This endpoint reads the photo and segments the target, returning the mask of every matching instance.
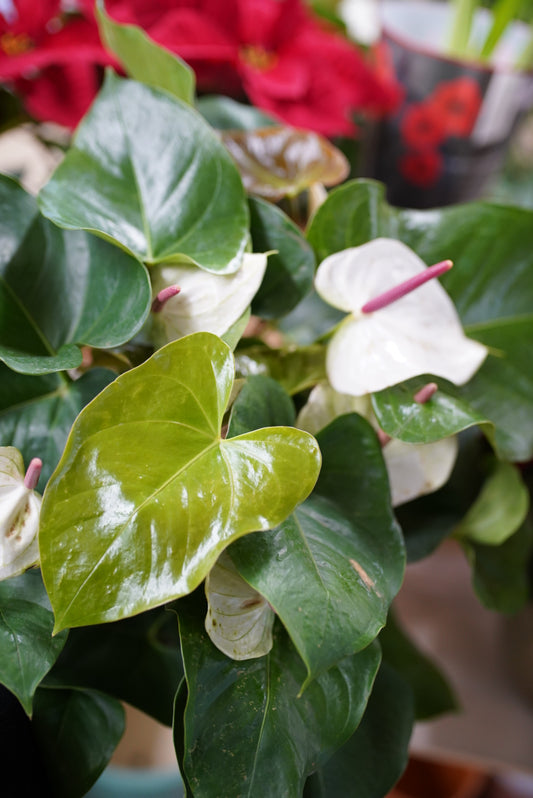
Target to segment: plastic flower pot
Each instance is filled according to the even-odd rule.
[[[454,762],[438,761],[412,756],[409,761],[406,771],[396,786],[386,798],[442,798],[480,798],[486,788],[489,778],[486,774],[472,767]]]
[[[531,36],[529,27],[521,23],[511,23],[495,52],[491,64],[453,58],[443,54],[451,22],[451,4],[416,0],[385,0],[381,6],[383,38],[397,76],[405,91],[404,99],[396,114],[383,122],[378,129],[372,154],[371,175],[386,184],[389,202],[399,206],[424,208],[440,206],[479,198],[501,168],[511,136],[520,118],[533,104],[533,73],[516,70],[513,66]],[[482,41],[491,24],[490,12],[480,8],[474,20],[472,37]]]

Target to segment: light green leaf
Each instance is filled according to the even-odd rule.
[[[248,241],[249,213],[240,177],[229,156],[213,131],[193,109],[167,94],[108,72],[102,91],[77,131],[72,147],[40,195],[40,205],[44,214],[61,227],[90,230],[116,243],[147,263],[193,263],[209,271],[228,273],[238,270]]]
[[[529,507],[529,493],[516,467],[504,461],[495,461],[491,473],[485,482],[477,499],[454,531],[455,537],[479,544],[498,546],[510,537],[524,523]]]
[[[202,606],[191,607],[192,601],[186,600],[177,604],[188,693],[184,722],[185,734],[184,757],[185,775],[195,798],[236,798],[266,798],[301,795],[306,777],[351,736],[363,714],[379,662],[379,648],[371,646],[356,656],[349,657],[319,677],[299,699],[298,694],[306,669],[280,626],[276,628],[273,648],[269,654],[261,658],[237,663],[227,658],[213,646],[203,629]],[[180,728],[175,734],[179,746]],[[181,718],[177,718],[176,727],[181,726]]]
[[[138,26],[117,23],[106,13],[103,0],[98,0],[96,7],[96,16],[102,40],[105,46],[115,54],[130,77],[151,87],[164,90],[181,100],[191,105],[194,103],[195,79],[193,70],[180,58],[157,44]]]
[[[53,665],[60,653],[67,638],[67,633],[63,632],[52,638],[53,614],[38,570],[31,570],[18,577],[0,582],[0,681],[18,698],[28,715],[32,714],[33,699],[36,688]]]
[[[57,629],[120,619],[189,593],[203,580],[224,548],[233,540],[249,532],[273,527],[287,517],[312,489],[320,467],[320,454],[314,438],[293,428],[271,428],[225,440],[219,435],[233,380],[234,362],[229,348],[213,334],[198,333],[167,345],[142,365],[122,375],[80,414],[69,437],[64,455],[45,492],[41,517],[40,549],[44,579],[55,612]]]
[[[19,372],[38,374],[77,367],[81,361],[80,344],[109,349],[124,343],[137,333],[147,317],[150,305],[150,282],[146,269],[138,262],[116,248],[94,237],[81,232],[64,232],[41,217],[35,200],[10,179],[0,176],[0,358],[12,369]]]

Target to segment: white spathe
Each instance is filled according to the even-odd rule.
[[[454,304],[439,282],[433,279],[384,308],[364,315],[360,309],[370,300],[423,271],[427,266],[408,246],[394,239],[380,238],[358,247],[350,248],[329,256],[319,266],[315,280],[316,291],[327,303],[350,314],[337,329],[328,346],[326,367],[330,383],[339,392],[359,396],[378,391],[421,374],[434,374],[459,385],[468,381],[479,368],[487,355],[487,347],[465,336]]]
[[[272,630],[275,614],[266,600],[241,577],[227,554],[223,552],[206,578],[205,589],[208,605],[208,610],[205,621],[205,628],[214,645],[227,656],[235,660],[242,660],[259,657],[268,653],[272,647]]]
[[[24,467],[21,453],[14,447],[0,447],[0,579],[16,576],[39,562],[38,534],[41,498],[37,493],[24,485]]]
[[[166,301],[161,311],[152,315],[154,341],[158,347],[192,333],[201,331],[208,332],[221,336],[238,320],[249,306],[261,284],[265,272],[267,261],[267,253],[245,253],[241,267],[234,273],[227,275],[221,275],[208,272],[196,266],[186,265],[153,267],[151,271],[154,297],[163,289],[171,285],[178,285],[181,289],[180,293]]]
[[[420,496],[436,491],[447,482],[457,458],[458,448],[457,438],[453,436],[429,444],[412,444],[393,439],[384,445],[382,451],[389,479],[392,505],[398,506]],[[301,410],[296,421],[296,426],[311,433],[315,434],[340,415],[355,412],[364,417],[377,431],[379,427],[372,409],[369,396],[359,397],[338,393],[328,384],[319,384],[311,392],[307,402]]]

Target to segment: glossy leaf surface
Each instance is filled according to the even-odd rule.
[[[292,428],[267,429],[225,440],[220,439],[220,428],[232,386],[234,366],[231,352],[221,340],[208,333],[199,333],[169,344],[140,366],[119,377],[77,418],[61,461],[43,497],[40,540],[43,575],[56,615],[56,628],[85,625],[124,618],[190,592],[202,581],[223,549],[242,534],[276,526],[310,493],[320,468],[320,453],[313,437]]]
[[[17,577],[0,582],[0,681],[19,699],[27,714],[31,715],[33,699],[36,688],[55,662],[65,643],[67,636],[66,631],[52,638],[54,618],[39,572],[35,569]]]
[[[252,375],[247,378],[232,407],[228,431],[229,437],[240,435],[262,427],[273,426],[293,426],[295,421],[295,411],[293,402],[278,382],[268,377],[259,375]]]
[[[106,13],[103,2],[99,1],[96,6],[96,14],[102,40],[106,47],[115,54],[130,77],[151,87],[165,90],[179,99],[191,105],[194,101],[195,85],[194,73],[188,65],[174,54],[156,44],[141,28],[134,25],[119,24]]]
[[[40,195],[42,212],[61,227],[90,230],[115,242],[147,263],[194,263],[210,271],[228,273],[238,269],[248,240],[248,208],[239,174],[212,130],[193,109],[167,94],[129,80],[122,80],[108,72],[103,89],[79,128],[72,147]]]
[[[220,130],[250,130],[279,124],[276,120],[254,106],[236,101],[228,97],[220,95],[205,95],[198,98],[196,104],[197,109],[206,119],[213,128]]]
[[[475,425],[494,426],[484,416],[479,413],[466,401],[458,395],[455,387],[441,378],[437,379],[438,390],[428,402],[418,404],[414,399],[415,394],[425,385],[434,380],[431,375],[423,375],[372,395],[372,405],[381,428],[392,437],[411,443],[427,443],[440,440]]]
[[[228,553],[242,575],[275,609],[307,667],[308,675],[305,684],[345,657],[367,647],[385,623],[389,605],[403,578],[404,554],[400,531],[395,522],[390,506],[388,482],[379,444],[373,430],[363,418],[353,414],[336,420],[317,435],[323,459],[322,469],[313,494],[277,529],[244,538],[230,547]],[[262,424],[261,405],[257,402],[254,426]],[[268,385],[256,385],[256,391],[268,395]],[[240,395],[235,402],[234,413],[238,413]],[[254,419],[250,412],[248,419],[250,424]]]
[[[295,224],[278,207],[257,198],[250,198],[249,202],[251,215],[251,233],[253,248],[256,252],[272,252],[268,259],[266,272],[261,285],[253,301],[252,308],[255,314],[268,319],[280,317],[291,311],[311,289],[315,270],[315,259],[312,249]]]
[[[185,773],[195,798],[233,798],[237,795],[252,798],[270,798],[274,795],[301,795],[306,777],[353,733],[364,711],[379,662],[379,648],[372,646],[355,656],[347,658],[321,676],[298,698],[300,686],[305,676],[305,667],[281,627],[276,628],[272,652],[258,659],[237,663],[227,658],[213,646],[203,629],[202,607],[193,607],[179,603],[180,632],[188,690],[188,698],[185,716]]]
[[[277,126],[260,129],[240,131],[231,130],[222,132],[222,140],[238,166],[247,192],[275,202],[285,196],[295,196],[314,183],[319,182],[329,186],[337,184],[347,177],[349,166],[343,154],[331,144],[328,140],[316,133],[283,126]]]
[[[57,373],[38,376],[21,375],[0,364],[0,439],[7,445],[12,445],[20,450],[26,463],[38,455],[44,464],[37,489],[42,492],[61,456],[74,420],[83,407],[111,382],[116,376],[113,372],[100,368],[89,371],[73,383],[63,375]]]
[[[67,642],[53,668],[46,678],[46,684],[58,687],[92,688],[124,701],[168,726],[172,726],[172,711],[175,693],[183,674],[178,636],[177,621],[175,614],[159,608],[118,622],[70,630]]]
[[[478,413],[492,421],[495,426],[494,441],[500,456],[514,460],[528,460],[533,454],[533,379],[529,360],[533,337],[533,282],[530,278],[533,246],[533,212],[524,209],[479,203],[427,211],[396,210],[385,203],[383,186],[372,181],[352,181],[333,191],[315,215],[307,234],[319,261],[332,253],[380,236],[389,236],[405,241],[428,265],[449,257],[454,263],[454,268],[440,279],[457,308],[467,335],[488,346],[491,351],[481,369],[459,393]]]
[[[380,668],[363,718],[354,734],[308,781],[304,793],[304,798],[384,798],[401,775],[407,763],[408,749],[413,723],[413,702],[409,685],[384,661]]]
[[[81,363],[81,353],[76,343],[107,349],[124,343],[136,334],[147,316],[150,303],[150,282],[145,268],[126,254],[104,242],[84,233],[62,231],[41,217],[35,200],[24,192],[15,182],[0,176],[0,358],[14,371],[37,374],[76,367]]]
[[[255,375],[267,376],[279,382],[282,387],[291,395],[311,387],[317,382],[326,378],[325,365],[325,347],[317,345],[307,347],[276,350],[259,345],[241,347],[236,353],[236,371],[238,376],[243,377]]]
[[[119,701],[96,691],[47,688],[42,687],[36,695],[33,729],[48,770],[56,798],[82,798],[87,792],[107,765],[124,731],[124,710]]]

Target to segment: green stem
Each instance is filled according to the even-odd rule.
[[[468,44],[470,37],[474,14],[479,4],[479,0],[452,0],[452,26],[448,46],[448,50],[451,55],[462,57],[468,54]]]
[[[493,23],[480,52],[481,59],[489,59],[493,53],[495,48],[511,21],[516,18],[521,5],[521,0],[500,0],[496,4],[493,11]]]
[[[526,46],[519,57],[516,63],[516,68],[519,70],[528,70],[533,69],[533,32]]]

